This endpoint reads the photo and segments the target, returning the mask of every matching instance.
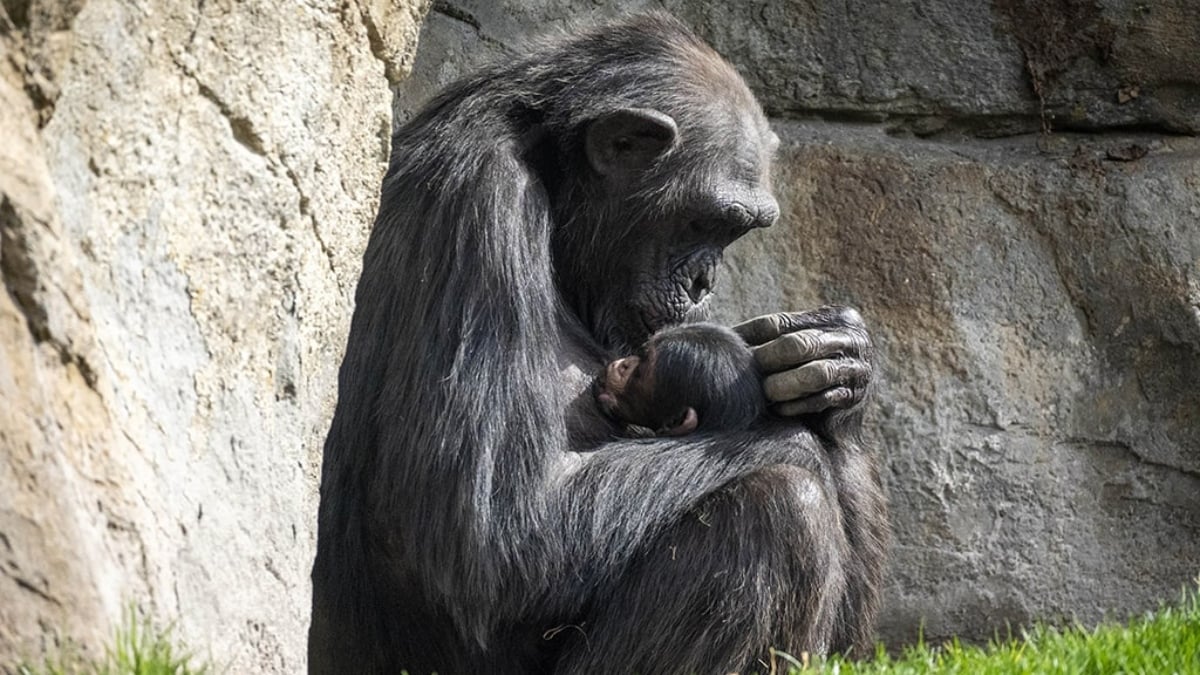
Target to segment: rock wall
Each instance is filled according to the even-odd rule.
[[[360,257],[374,212],[390,136],[388,82],[406,75],[425,3],[420,0],[313,0],[305,3],[216,0],[3,0],[0,9],[0,256],[5,291],[0,299],[0,669],[70,637],[92,653],[106,642],[129,601],[162,621],[174,620],[180,637],[232,672],[298,672],[303,670],[320,451],[333,401]]]
[[[858,304],[875,328],[884,363],[872,433],[883,453],[894,516],[896,546],[882,635],[890,641],[911,640],[923,622],[926,637],[965,636],[979,639],[1035,619],[1124,617],[1171,599],[1200,572],[1200,335],[1200,143],[1194,138],[1071,136],[946,143],[888,136],[881,128],[780,123],[788,138],[781,181],[791,216],[785,226],[739,248],[729,263],[738,313],[830,301]],[[1135,163],[1108,159],[1130,147],[1156,148]]]
[[[991,3],[920,0],[827,3],[651,1],[453,0],[435,2],[425,23],[412,76],[397,87],[395,118],[403,120],[433,92],[483,61],[513,53],[536,30],[569,30],[574,22],[641,8],[665,8],[693,25],[741,70],[761,98],[783,140],[776,186],[785,212],[780,225],[731,246],[717,291],[724,320],[834,302],[859,306],[874,328],[882,363],[879,396],[870,418],[891,498],[897,537],[880,636],[893,644],[914,639],[921,625],[931,640],[954,634],[979,640],[1032,619],[1123,617],[1173,599],[1200,571],[1200,270],[1200,90],[1200,15],[1189,1],[996,0]]]
[[[665,7],[688,21],[737,64],[760,95],[784,140],[777,182],[786,218],[772,230],[733,246],[719,288],[725,318],[836,301],[860,306],[874,327],[882,357],[880,397],[870,417],[892,497],[897,543],[881,636],[891,641],[955,633],[977,638],[1031,618],[1123,616],[1170,598],[1200,570],[1200,211],[1200,18],[1187,1],[998,0],[970,6],[949,0],[823,3],[576,0],[439,0],[432,3],[413,65],[416,33],[429,0],[2,0],[0,14],[0,435],[0,668],[68,637],[93,650],[107,639],[127,602],[177,624],[182,637],[234,673],[302,671],[319,463],[363,245],[373,215],[392,122],[385,87],[394,85],[394,116],[401,121],[434,91],[483,60],[511,54],[532,33],[636,8]]]

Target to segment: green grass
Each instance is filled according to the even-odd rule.
[[[58,653],[47,657],[39,665],[23,664],[16,668],[17,675],[206,675],[213,670],[207,662],[200,662],[173,637],[171,627],[160,629],[144,618],[138,618],[134,611],[129,611],[122,627],[117,631],[113,645],[106,649],[103,659],[87,659],[69,646]]]
[[[880,647],[874,658],[861,661],[836,659],[808,664],[778,652],[771,672],[795,675],[934,675],[952,674],[975,675],[1107,675],[1111,674],[1180,675],[1200,675],[1200,587],[1184,594],[1178,606],[1166,606],[1123,624],[1105,624],[1093,629],[1079,627],[1060,629],[1038,625],[1020,637],[998,638],[985,647],[965,645],[956,640],[937,647],[922,643],[906,648],[899,657],[890,656]],[[213,672],[209,663],[195,663],[193,655],[172,638],[171,629],[157,630],[147,619],[138,619],[132,611],[102,660],[86,660],[66,650],[37,666],[21,665],[15,671],[20,675],[199,675]]]
[[[801,675],[815,673],[845,675],[917,675],[936,674],[1005,675],[1045,674],[1098,675],[1119,674],[1171,675],[1200,674],[1200,588],[1185,593],[1178,606],[1166,606],[1123,624],[1105,624],[1093,629],[1078,627],[1059,629],[1038,625],[1021,636],[994,640],[985,647],[965,645],[956,640],[940,646],[930,646],[922,643],[909,647],[898,657],[889,656],[881,647],[873,659],[858,661],[835,659],[806,666],[791,660],[790,674]],[[779,673],[784,671],[784,655],[780,655]]]

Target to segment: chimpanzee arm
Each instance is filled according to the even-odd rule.
[[[563,480],[554,501],[563,569],[556,571],[552,597],[537,602],[560,603],[565,625],[580,626],[580,631],[551,632],[561,650],[559,669],[568,672],[704,672],[752,671],[769,646],[813,653],[867,648],[881,581],[878,548],[878,477],[845,472],[841,459],[854,459],[858,452],[839,459],[815,433],[804,426],[778,421],[753,430],[648,441],[617,441],[589,454]]]

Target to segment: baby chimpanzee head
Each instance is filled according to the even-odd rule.
[[[594,390],[600,408],[608,416],[626,424],[629,431],[638,435],[682,435],[693,431],[736,430],[748,428],[763,412],[766,406],[760,377],[751,352],[739,335],[727,328],[707,322],[666,328],[653,335],[637,353],[609,363],[597,379]]]

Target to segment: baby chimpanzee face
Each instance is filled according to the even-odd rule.
[[[610,362],[595,382],[595,395],[602,412],[616,420],[652,429],[656,428],[661,411],[655,410],[654,401],[655,378],[654,373],[655,351],[653,344],[648,344],[636,354]]]
[[[653,335],[637,354],[610,362],[599,375],[594,385],[594,393],[599,407],[605,415],[624,425],[626,433],[639,436],[683,435],[696,431],[729,431],[749,428],[766,410],[759,373],[752,354],[743,340],[730,329],[713,324],[697,323],[669,327]]]

